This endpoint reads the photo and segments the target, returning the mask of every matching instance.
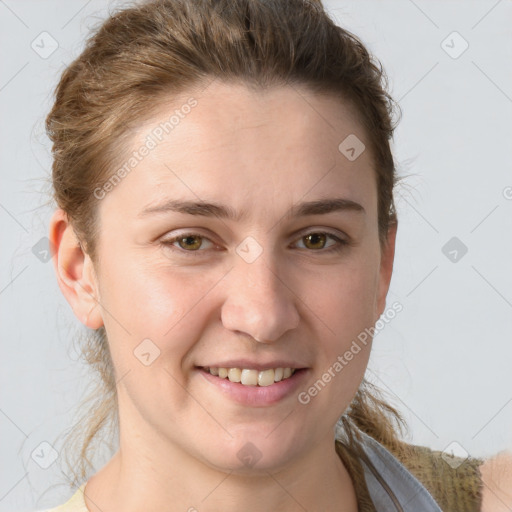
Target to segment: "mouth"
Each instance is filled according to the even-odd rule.
[[[213,376],[228,380],[233,383],[239,383],[245,386],[252,386],[265,387],[288,379],[301,369],[293,368],[285,368],[253,369],[245,368],[203,367],[199,367],[200,370]]]
[[[292,368],[288,367],[264,368],[217,367],[199,366],[195,369],[213,390],[220,393],[231,401],[244,406],[257,407],[265,407],[275,405],[286,399],[290,400],[295,396],[300,388],[304,387],[310,375],[310,368]]]

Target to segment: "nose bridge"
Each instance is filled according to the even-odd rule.
[[[271,258],[260,254],[257,258],[250,262],[242,257],[236,258],[235,265],[229,276],[229,289],[227,298],[222,309],[222,319],[224,326],[228,329],[244,333],[261,342],[271,342],[277,340],[287,331],[296,328],[299,322],[299,316],[294,295],[286,284],[286,279],[279,275],[278,268]]]

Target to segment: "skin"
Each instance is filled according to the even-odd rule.
[[[371,340],[306,406],[298,402],[297,392],[272,405],[256,407],[238,404],[220,393],[195,367],[235,357],[260,360],[291,359],[308,368],[302,391],[307,390],[350,346],[352,342],[383,313],[392,270],[396,229],[390,229],[387,244],[379,245],[376,179],[367,137],[352,109],[340,100],[289,87],[274,88],[264,93],[251,91],[246,86],[214,82],[195,97],[199,104],[99,203],[100,221],[97,265],[79,247],[71,224],[61,209],[51,219],[50,237],[57,250],[53,259],[60,288],[80,321],[90,329],[106,328],[116,374],[120,423],[120,450],[88,482],[84,497],[89,511],[173,510],[234,511],[358,510],[350,476],[334,449],[334,425],[353,397],[363,377],[371,349]],[[245,215],[240,221],[170,212],[138,217],[145,207],[171,199],[200,200],[224,204]],[[287,214],[294,204],[328,198],[343,198],[360,204],[364,211],[346,210],[300,217]],[[126,155],[142,145],[148,133],[187,100],[185,96],[163,104],[156,115],[133,132]],[[354,161],[349,161],[337,148],[349,134],[355,134],[368,148]],[[133,356],[135,348],[148,337],[161,352],[149,366]],[[191,231],[204,238],[195,253],[174,241],[173,249],[162,241]],[[249,263],[235,251],[249,235],[263,252]],[[327,251],[339,243],[327,236],[325,248],[305,235],[326,232],[348,242],[337,251]],[[249,467],[237,454],[250,441],[262,458]]]
[[[508,451],[503,451],[488,459],[480,466],[480,471],[483,484],[482,500],[482,504],[481,508],[482,512],[509,512],[512,508],[512,452]]]

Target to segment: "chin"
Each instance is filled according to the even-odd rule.
[[[297,455],[296,450],[302,443],[293,443],[290,437],[284,440],[277,436],[273,439],[265,434],[258,435],[238,435],[236,440],[231,440],[228,444],[217,443],[213,440],[208,454],[203,454],[203,458],[209,466],[219,470],[241,474],[252,474],[274,472],[278,471],[289,463]]]

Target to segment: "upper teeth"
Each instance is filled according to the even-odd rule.
[[[213,368],[205,368],[213,375],[222,378],[227,378],[232,382],[237,382],[244,385],[263,386],[268,386],[274,383],[290,377],[295,371],[295,369],[289,368],[280,368],[263,370],[232,368]]]

